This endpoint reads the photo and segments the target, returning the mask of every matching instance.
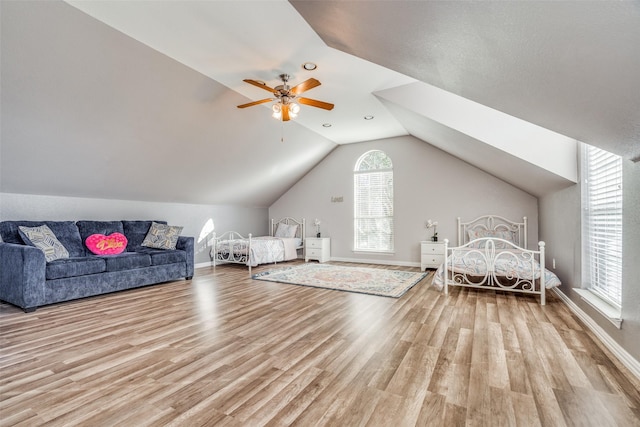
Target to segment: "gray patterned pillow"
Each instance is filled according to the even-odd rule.
[[[182,226],[171,226],[154,222],[152,224],[146,236],[141,245],[142,246],[159,249],[175,249],[178,239],[183,228]]]
[[[19,233],[24,242],[29,245],[36,247],[42,250],[45,256],[46,262],[50,262],[58,259],[69,258],[69,253],[65,247],[60,242],[55,235],[47,225],[44,224],[37,227],[31,227],[19,226]]]

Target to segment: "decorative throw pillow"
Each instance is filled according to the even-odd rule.
[[[141,245],[147,247],[161,249],[175,249],[178,239],[183,228],[182,226],[171,226],[154,222],[152,224],[146,236]]]
[[[43,251],[47,263],[58,259],[69,258],[69,253],[65,247],[60,242],[55,235],[47,225],[44,224],[36,227],[31,227],[19,226],[19,233],[24,242],[29,245],[36,247]]]
[[[274,237],[283,238],[295,238],[298,226],[299,225],[292,224],[294,225],[283,224],[285,223],[279,223],[276,230],[275,235]]]
[[[91,252],[97,255],[113,255],[122,253],[126,249],[127,243],[127,238],[122,233],[114,232],[107,236],[102,234],[93,234],[87,237],[85,241],[86,246]]]

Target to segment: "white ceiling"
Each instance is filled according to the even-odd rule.
[[[372,95],[375,91],[416,81],[414,79],[343,52],[328,47],[290,4],[286,1],[89,1],[66,0],[69,4],[243,95],[252,101],[269,98],[269,93],[242,81],[248,78],[262,81],[273,88],[280,83],[278,75],[285,73],[291,75],[290,86],[312,77],[321,81],[321,86],[306,92],[303,96],[335,104],[335,109],[328,111],[303,105],[296,122],[339,144],[371,140],[408,134],[388,110]],[[301,65],[311,61],[319,66],[315,71],[304,71]],[[375,115],[375,120],[365,121],[364,115]],[[268,109],[272,104],[268,103],[254,108]],[[331,128],[323,127],[323,123],[331,123]]]
[[[640,157],[640,1],[375,1],[371,2],[294,0],[292,4],[329,46],[392,69],[468,99],[570,137],[605,149],[637,161]]]
[[[269,206],[337,145],[410,134],[537,196],[575,183],[575,140],[585,141],[633,159],[640,157],[640,100],[637,77],[640,73],[640,2],[483,2],[275,0],[253,1],[68,1],[2,2],[3,140],[17,142],[3,145],[3,191],[40,194],[46,180],[48,194],[200,203]],[[336,104],[332,112],[303,105],[299,117],[283,126],[270,117],[268,104],[238,110],[235,105],[269,97],[269,93],[242,81],[250,77],[275,87],[280,73],[290,74],[292,86],[313,76],[323,83],[304,96]],[[16,160],[36,151],[49,153],[32,159],[40,174],[29,174]],[[79,155],[73,168],[47,169],[52,159],[63,165]],[[109,174],[116,162],[126,162],[108,184],[99,177]],[[300,65],[310,60],[319,66],[315,72],[304,71]],[[158,174],[158,168],[176,168],[180,173]],[[150,146],[152,163],[140,163]],[[237,176],[240,163],[251,173]],[[93,154],[107,160],[91,164]],[[284,136],[288,144],[270,144]]]
[[[305,95],[337,105],[332,112],[305,106],[296,122],[338,144],[385,138],[409,133],[400,110],[387,108],[374,94],[419,81],[567,136],[599,146],[632,159],[640,157],[640,98],[635,75],[640,75],[640,16],[639,3],[511,2],[420,2],[294,1],[128,2],[67,0],[75,7],[255,101],[269,94],[241,81],[245,78],[259,79],[274,87],[281,72],[291,74],[293,85],[314,76],[323,83]],[[489,159],[495,156],[495,147],[480,148],[480,156],[464,156],[453,141],[450,148],[443,142],[437,146],[536,195],[576,181],[572,177],[544,173],[549,168],[526,157],[521,160],[542,168],[536,187],[517,185],[523,176],[492,170]],[[311,60],[319,66],[315,72],[303,71],[300,64]],[[421,101],[404,94],[408,104]],[[375,115],[375,120],[363,121],[364,115]],[[424,125],[435,119],[426,115]],[[268,108],[269,104],[252,108]]]

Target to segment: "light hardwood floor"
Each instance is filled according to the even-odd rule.
[[[0,304],[0,425],[167,426],[231,425],[440,426],[640,426],[640,394],[631,378],[622,373],[559,299],[550,295],[548,305],[542,308],[534,297],[457,288],[447,297],[430,287],[430,277],[396,299],[251,280],[242,266],[219,266],[214,274],[211,268],[198,269],[193,279],[49,306],[27,314],[7,304]],[[254,272],[269,270],[274,266],[260,266]]]

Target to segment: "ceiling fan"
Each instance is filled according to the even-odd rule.
[[[268,98],[236,106],[240,109],[273,101],[279,101],[272,106],[273,117],[279,120],[286,121],[296,117],[300,109],[298,103],[328,110],[334,109],[334,104],[298,96],[306,91],[316,87],[321,84],[317,79],[311,78],[293,87],[289,87],[288,83],[290,76],[287,74],[281,74],[282,85],[279,85],[274,88],[269,87],[263,82],[250,79],[244,79],[243,81],[270,92],[276,97],[274,98]]]

